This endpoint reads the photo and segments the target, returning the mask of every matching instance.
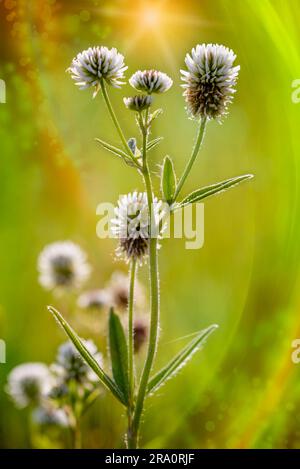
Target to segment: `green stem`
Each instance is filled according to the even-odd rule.
[[[159,282],[158,267],[157,244],[157,239],[156,232],[153,237],[152,225],[155,226],[152,183],[147,162],[146,150],[147,142],[147,129],[144,128],[143,135],[143,175],[146,188],[147,198],[149,210],[149,229],[150,233],[149,260],[150,282],[150,307],[151,311],[150,330],[147,355],[140,382],[137,396],[132,425],[132,443],[135,449],[138,445],[139,430],[149,378],[153,363],[157,346],[159,319]]]
[[[126,153],[136,165],[140,166],[137,160],[134,156],[129,147],[126,139],[114,111],[107,92],[104,81],[102,80],[101,79],[100,85],[102,94],[110,115],[118,133],[124,147],[124,149]]]
[[[73,430],[73,448],[76,449],[81,449],[82,447],[82,437],[81,433],[80,424],[78,420],[76,420],[75,426]]]
[[[133,259],[131,264],[130,281],[129,291],[128,308],[128,370],[130,389],[130,402],[131,406],[133,405],[134,393],[134,335],[133,320],[134,298],[134,292],[136,269],[136,261],[137,260]]]
[[[196,141],[190,158],[178,183],[174,197],[174,201],[175,201],[179,194],[186,179],[189,174],[197,156],[201,146],[203,139],[205,131],[207,121],[207,117],[202,117],[204,118],[201,118],[198,130]]]

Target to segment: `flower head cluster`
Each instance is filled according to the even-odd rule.
[[[95,46],[81,52],[73,59],[71,66],[67,69],[75,83],[80,89],[85,89],[91,87],[95,88],[94,96],[97,94],[102,80],[105,80],[108,85],[118,88],[124,83],[120,80],[124,79],[124,71],[128,68],[124,63],[124,56],[118,52],[116,48],[109,49],[103,46]]]
[[[106,289],[109,299],[109,305],[114,307],[117,310],[122,312],[127,310],[128,305],[129,285],[130,281],[129,276],[119,271],[115,271],[112,275]],[[136,278],[135,285],[135,308],[140,309],[144,308],[145,304],[145,293],[143,285]]]
[[[53,379],[47,366],[42,363],[24,363],[14,368],[10,373],[8,377],[7,392],[13,400],[16,406],[22,408],[32,404],[40,403],[42,399],[49,392],[53,383]]]
[[[56,287],[67,288],[77,288],[81,286],[84,281],[88,278],[91,269],[87,262],[86,255],[78,245],[70,241],[65,241],[61,242],[56,242],[46,246],[38,257],[38,269],[40,273],[39,280],[42,286],[47,289],[52,289]]]
[[[170,89],[173,83],[172,79],[166,74],[162,72],[155,70],[147,70],[141,71],[139,70],[133,74],[129,80],[130,85],[137,90],[144,92],[148,94],[157,93],[161,93],[165,92]]]
[[[191,54],[186,55],[185,62],[188,70],[181,70],[182,76],[182,80],[186,83],[182,85],[185,89],[184,94],[187,104],[188,110],[193,117],[206,117],[210,119],[219,119],[226,115],[228,104],[232,101],[240,67],[238,66],[233,66],[236,56],[233,51],[224,46],[215,44],[201,44],[192,49]]]
[[[117,250],[117,255],[128,261],[133,258],[141,263],[144,257],[148,254],[149,242],[150,237],[157,234],[161,214],[160,212],[161,204],[155,197],[152,209],[154,215],[151,228],[149,225],[149,212],[147,198],[147,193],[142,193],[134,192],[120,197],[117,207],[115,207],[115,218],[111,220],[112,228],[112,232],[115,237],[119,238],[119,246]]]
[[[52,368],[53,371],[61,381],[67,383],[73,380],[78,383],[88,387],[94,384],[98,381],[98,377],[96,375],[84,361],[72,342],[68,341],[59,347],[56,362]],[[102,360],[102,356],[92,340],[82,340],[83,344],[98,363],[101,364]]]
[[[136,96],[124,98],[123,100],[126,107],[131,110],[138,112],[140,112],[150,107],[151,103],[152,103],[153,99],[150,95],[136,95]]]
[[[82,293],[79,297],[77,301],[77,304],[80,308],[85,309],[101,309],[109,304],[109,297],[108,293],[104,290],[99,289],[97,290],[90,290]]]
[[[60,427],[68,427],[70,424],[69,419],[67,413],[63,409],[57,408],[51,405],[45,405],[36,408],[32,414],[32,419],[34,423],[40,426],[45,427],[53,427],[51,426]]]

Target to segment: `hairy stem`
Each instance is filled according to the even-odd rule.
[[[144,126],[143,131],[143,176],[146,188],[149,211],[149,229],[150,233],[149,258],[150,284],[150,307],[151,311],[150,330],[147,355],[140,381],[136,402],[132,426],[132,436],[134,447],[138,447],[139,430],[144,403],[148,382],[154,359],[157,346],[159,321],[159,281],[158,266],[157,243],[157,234],[153,233],[155,226],[152,183],[147,161],[146,148],[148,131]],[[146,121],[147,123],[147,114]]]
[[[203,117],[200,121],[198,129],[197,137],[193,149],[191,156],[178,183],[174,197],[174,201],[175,201],[179,194],[182,188],[185,181],[189,174],[197,156],[201,146],[203,139],[205,131],[207,121],[207,117]]]
[[[130,396],[131,396],[130,400],[133,401],[134,385],[134,337],[133,320],[134,298],[135,277],[136,273],[136,261],[137,260],[133,259],[131,264],[130,279],[129,293],[128,306],[128,369],[130,389]]]
[[[118,133],[126,153],[131,159],[135,164],[139,166],[139,164],[137,160],[134,156],[128,145],[127,141],[122,130],[115,113],[110,100],[103,80],[101,80],[100,84],[102,95],[106,104],[107,108]]]
[[[132,449],[134,446],[132,442],[132,424],[134,408],[134,388],[135,384],[134,367],[134,334],[133,321],[134,299],[134,293],[136,270],[137,264],[134,258],[131,263],[130,278],[129,292],[128,305],[128,366],[129,388],[129,404],[127,410],[128,421],[127,436],[127,445],[129,449]]]
[[[72,429],[73,439],[73,449],[81,449],[82,447],[82,437],[80,425],[80,422],[78,418],[75,418],[75,420],[74,425]]]

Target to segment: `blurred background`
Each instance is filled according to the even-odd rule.
[[[96,237],[96,205],[102,201],[115,202],[119,195],[143,187],[137,174],[97,147],[94,138],[99,137],[116,144],[118,140],[100,96],[92,100],[90,91],[79,91],[65,72],[75,54],[91,45],[116,46],[124,55],[128,66],[127,79],[136,69],[157,68],[173,77],[174,85],[168,93],[157,97],[155,104],[165,110],[155,124],[153,135],[164,135],[164,142],[151,153],[151,167],[155,172],[165,153],[173,156],[178,175],[183,169],[193,143],[197,125],[186,116],[179,75],[185,55],[194,45],[204,42],[222,43],[236,52],[241,69],[237,92],[228,117],[222,125],[209,123],[203,148],[185,188],[186,193],[200,186],[245,173],[255,173],[255,179],[205,203],[205,244],[201,250],[185,250],[184,240],[167,240],[160,252],[161,286],[161,339],[156,362],[157,368],[186,343],[185,336],[216,322],[219,329],[176,379],[164,386],[157,397],[148,400],[143,427],[143,447],[197,448],[300,448],[300,365],[293,364],[291,341],[300,337],[299,290],[300,222],[299,215],[300,105],[292,101],[292,82],[300,77],[300,8],[298,0],[187,0],[143,1],[45,0],[41,1],[1,0],[0,5],[0,78],[6,82],[6,104],[0,104],[0,145],[1,153],[0,214],[0,337],[7,342],[7,364],[0,364],[0,445],[5,448],[28,447],[26,412],[16,410],[4,391],[6,376],[13,367],[25,361],[53,361],[57,346],[66,339],[44,307],[53,302],[65,312],[65,306],[39,286],[36,265],[38,254],[45,245],[57,240],[71,239],[85,250],[93,267],[93,275],[88,287],[102,287],[115,269],[126,271],[126,266],[114,260],[115,240],[101,240]],[[104,394],[84,419],[84,447],[122,447],[126,419],[120,406]],[[120,90],[109,90],[127,137],[136,133],[133,115],[125,109],[121,98],[133,92],[127,84]],[[106,351],[106,339],[103,331],[94,331],[93,339]],[[147,269],[140,271],[141,282],[147,283]]]

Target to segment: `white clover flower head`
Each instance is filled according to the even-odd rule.
[[[32,414],[32,418],[34,423],[40,426],[47,427],[59,427],[66,428],[70,426],[70,422],[67,413],[63,409],[57,408],[53,406],[47,405],[48,406],[43,405],[43,406],[38,407],[34,410]]]
[[[140,112],[144,110],[149,108],[152,103],[153,99],[150,95],[135,95],[137,96],[129,97],[125,97],[123,100],[126,107],[131,110],[138,112]]]
[[[98,381],[98,377],[84,361],[72,342],[67,341],[59,347],[55,365],[52,369],[63,381],[68,382],[73,380],[80,384],[87,385],[96,383]],[[82,340],[84,345],[97,362],[101,365],[102,363],[102,356],[97,347],[92,340]]]
[[[91,270],[90,266],[87,262],[87,257],[84,251],[76,244],[71,241],[60,241],[48,245],[43,249],[39,256],[38,260],[39,282],[45,289],[62,288],[78,288],[86,281],[90,274]]]
[[[45,364],[36,362],[38,363],[26,363],[19,365],[12,370],[8,376],[6,391],[11,397],[17,407],[23,408],[31,404],[38,404],[42,399],[51,389],[53,379],[49,369]]]
[[[109,294],[105,291],[107,290],[96,289],[98,290],[92,290],[84,292],[78,297],[77,304],[80,308],[85,309],[101,309],[106,306],[109,306]]]
[[[154,213],[154,218],[152,222],[152,227],[149,226],[149,213],[146,193],[138,193],[136,191],[120,197],[117,205],[114,210],[115,214],[115,218],[111,220],[111,229],[113,236],[119,238],[119,246],[116,251],[118,257],[123,258],[127,263],[131,259],[135,259],[141,264],[148,253],[150,235],[158,237],[158,228],[161,216],[160,208],[162,203],[155,198],[152,209]]]
[[[170,89],[174,81],[166,74],[162,72],[155,70],[147,70],[141,71],[139,70],[133,74],[129,80],[130,85],[137,90],[144,92],[148,94],[157,93],[163,93]]]
[[[227,108],[233,99],[240,66],[233,66],[236,56],[232,50],[222,45],[214,44],[201,44],[192,49],[191,54],[186,54],[185,63],[188,70],[181,70],[182,80],[186,83],[182,85],[185,89],[184,96],[187,104],[187,108],[192,117],[206,117],[209,119],[220,119],[227,114]]]
[[[122,312],[127,310],[128,304],[128,296],[130,280],[128,275],[120,271],[114,271],[107,285],[106,291],[109,296],[110,300],[110,306],[112,306],[117,310]],[[144,286],[136,278],[135,283],[135,307],[139,309],[144,308],[145,304],[145,293]]]
[[[71,66],[67,69],[75,83],[81,90],[91,87],[95,89],[93,97],[95,97],[100,88],[101,80],[105,80],[108,85],[118,88],[123,84],[124,72],[128,67],[124,63],[124,56],[118,52],[116,48],[109,49],[104,46],[95,46],[81,52],[72,60]]]

